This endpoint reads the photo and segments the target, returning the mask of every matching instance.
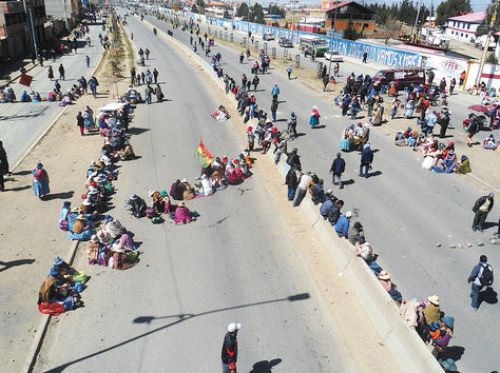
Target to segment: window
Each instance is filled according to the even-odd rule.
[[[463,37],[463,33],[460,33],[460,37]]]
[[[467,24],[467,29],[470,30],[470,28],[471,24]]]
[[[368,28],[369,26],[368,22],[367,24],[366,22],[363,26],[364,28]]]

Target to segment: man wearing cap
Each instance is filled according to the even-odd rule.
[[[485,221],[488,214],[492,209],[494,205],[494,193],[490,193],[486,196],[481,196],[475,203],[473,208],[473,212],[475,212],[475,215],[472,226],[473,231],[479,230],[481,233],[483,230],[483,226]]]
[[[228,332],[226,334],[224,338],[221,355],[222,365],[222,373],[236,373],[236,366],[238,349],[237,344],[237,335],[238,331],[241,327],[241,324],[237,323],[230,323],[227,328]]]
[[[341,179],[342,174],[345,170],[345,160],[341,157],[341,153],[339,152],[338,152],[331,166],[330,171],[332,173],[333,177],[333,184],[336,185],[340,184],[340,189],[343,189],[343,183]]]
[[[351,211],[347,211],[346,213],[340,216],[335,225],[335,230],[338,236],[348,238],[348,234],[350,222],[350,218],[352,217],[352,213]]]

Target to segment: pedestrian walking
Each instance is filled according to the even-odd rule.
[[[288,122],[288,126],[287,130],[289,135],[291,139],[295,139],[297,136],[296,125],[297,127],[297,118],[294,112],[292,112],[290,118]]]
[[[221,355],[222,367],[222,373],[236,373],[236,367],[238,351],[237,338],[237,334],[240,328],[241,328],[241,324],[237,323],[230,323],[228,326],[226,335],[225,335],[222,347]]]
[[[334,65],[334,77],[340,77],[339,70],[340,72],[340,66],[338,62]]]
[[[276,122],[277,119],[276,114],[278,107],[278,101],[273,100],[271,106],[272,121],[275,122]]]
[[[157,84],[158,82],[158,77],[159,73],[156,68],[153,69],[153,73],[154,83]]]
[[[327,73],[326,76],[325,74],[322,80],[323,82],[323,92],[325,92],[330,79],[329,75]]]
[[[340,152],[338,152],[336,156],[336,157],[332,163],[330,170],[330,173],[332,173],[333,179],[333,184],[336,185],[340,185],[340,189],[343,189],[344,186],[342,180],[341,181],[342,174],[345,170],[345,161],[342,157]]]
[[[290,63],[287,68],[288,79],[290,80],[291,78],[292,70],[292,66]]]
[[[451,97],[452,96],[454,92],[457,82],[455,78],[453,77],[450,82],[450,87],[449,91]]]
[[[467,282],[471,284],[471,292],[470,296],[471,300],[471,306],[476,312],[480,304],[480,292],[484,286],[491,286],[494,280],[493,269],[491,265],[487,263],[487,255],[481,255],[478,264],[474,266],[469,277]]]
[[[61,91],[61,86],[57,79],[56,79],[54,84],[54,88],[55,92],[60,93]]]
[[[84,119],[81,111],[79,111],[76,117],[77,123],[78,128],[79,126],[79,131],[81,136],[84,136]]]
[[[371,148],[370,147],[370,143],[366,143],[363,148],[362,154],[361,155],[361,159],[359,176],[362,177],[368,178],[368,172],[371,167],[371,165],[373,161],[373,152]]]
[[[8,174],[9,172],[9,165],[7,155],[5,150],[3,146],[3,142],[1,140],[0,142],[0,192],[3,192],[5,189],[5,184],[4,175]]]
[[[247,129],[247,135],[248,149],[251,153],[254,149],[255,137],[255,133],[253,132],[253,128],[254,127],[250,126]]]
[[[60,77],[59,79],[65,80],[65,70],[63,65],[62,62],[59,66],[58,70],[59,72]]]
[[[396,95],[393,100],[391,104],[391,119],[394,120],[397,114],[399,108],[401,104],[401,102]]]
[[[368,54],[366,50],[363,54],[362,61],[362,63],[367,63],[367,60]]]
[[[278,165],[282,154],[286,154],[287,152],[287,141],[285,140],[286,139],[280,138],[277,140],[277,144],[274,151],[274,159],[275,165]]]
[[[438,120],[438,124],[440,125],[440,138],[445,138],[446,136],[446,132],[450,122],[450,114],[448,109],[445,105],[441,110],[441,114]]]
[[[259,83],[260,83],[260,78],[256,75],[254,75],[252,82],[253,87],[254,85],[254,92],[255,92],[257,88]]]
[[[460,73],[459,81],[459,85],[461,88],[464,84],[466,77],[466,71],[464,70]]]
[[[145,96],[146,102],[147,104],[151,104],[152,96],[152,89],[148,83],[145,89]]]
[[[135,85],[136,81],[136,71],[135,67],[132,67],[131,72],[131,85]]]
[[[273,101],[278,101],[278,96],[280,93],[280,89],[277,83],[274,83],[273,87],[272,88],[271,93]]]
[[[494,198],[495,194],[490,192],[487,196],[483,196],[477,199],[474,205],[473,210],[475,214],[472,226],[473,231],[479,230],[481,233],[483,230],[483,226],[488,214],[492,209],[494,205]]]
[[[90,58],[87,54],[85,58],[87,68],[91,67],[90,66]]]
[[[48,175],[41,162],[36,165],[36,168],[32,170],[32,174],[34,179],[33,182],[33,186],[34,194],[41,199],[42,199],[50,192],[49,187],[49,180]]]

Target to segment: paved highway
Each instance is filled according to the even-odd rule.
[[[489,191],[469,183],[460,176],[452,175],[447,177],[422,170],[414,152],[403,152],[392,144],[392,136],[379,129],[371,129],[371,145],[377,150],[373,167],[374,176],[366,180],[358,177],[360,155],[356,152],[346,154],[347,167],[345,179],[353,181],[344,190],[335,192],[346,201],[346,207],[355,211],[358,219],[364,223],[369,240],[374,244],[382,265],[393,274],[393,278],[405,296],[423,299],[432,294],[438,294],[441,298],[442,310],[456,319],[456,332],[450,346],[460,370],[466,372],[494,370],[500,368],[500,356],[491,352],[499,348],[497,326],[500,321],[497,305],[484,302],[478,312],[472,311],[469,305],[469,286],[465,280],[481,254],[487,254],[493,267],[499,268],[500,262],[500,253],[497,245],[490,244],[488,240],[493,228],[483,234],[471,231],[473,214],[471,208],[477,197]],[[341,132],[350,121],[339,116],[339,109],[333,106],[328,95],[315,92],[301,84],[299,80],[288,80],[281,68],[261,77],[257,101],[264,109],[269,109],[271,102],[270,87],[277,82],[281,89],[278,119],[286,119],[292,110],[298,114],[298,130],[306,134],[293,143],[301,152],[304,169],[316,172],[325,179],[327,187],[332,187],[328,174],[331,161],[339,148],[338,144]],[[212,51],[222,53],[223,70],[239,82],[243,73],[250,76],[250,63],[238,64],[238,54],[233,49],[218,45]],[[308,117],[312,105],[318,105],[326,128],[314,130],[308,128]],[[189,33],[176,29],[173,36],[189,46]],[[498,220],[499,208],[495,207],[488,220],[494,223]],[[163,30],[171,27],[154,19],[147,19]],[[462,245],[462,249],[450,249],[451,244]],[[481,247],[475,243],[479,240],[486,245]],[[279,122],[278,127],[285,128],[285,122]]]
[[[256,175],[239,186],[230,188],[213,196],[188,202],[188,206],[202,214],[198,221],[186,226],[154,225],[145,219],[137,220],[127,214],[123,207],[126,197],[134,192],[146,197],[149,189],[166,189],[177,178],[198,176],[199,164],[193,154],[200,137],[214,154],[239,154],[243,145],[233,129],[237,122],[216,123],[209,115],[219,104],[217,93],[198,76],[198,69],[194,68],[130,16],[129,22],[136,46],[152,49],[152,59],[147,63],[159,70],[164,92],[168,101],[159,104],[141,105],[135,113],[133,145],[142,159],[122,164],[113,214],[135,233],[144,253],[138,266],[124,272],[95,267],[88,268],[82,246],[75,267],[86,269],[92,277],[84,296],[85,308],[59,318],[52,325],[41,352],[36,370],[52,372],[122,371],[127,372],[215,372],[220,370],[220,350],[227,323],[233,321],[243,323],[239,338],[239,371],[266,372],[274,371],[289,372],[342,372],[365,371],[370,367],[395,369],[394,362],[388,359],[382,344],[371,339],[372,330],[361,331],[364,337],[360,342],[360,335],[340,334],[339,328],[355,323],[363,324],[363,319],[348,320],[363,307],[359,304],[344,312],[352,315],[337,322],[331,317],[301,256],[294,236],[288,236],[289,225],[262,181]],[[370,343],[364,350],[378,351],[374,357],[354,356],[346,349],[346,338],[359,344]],[[308,297],[288,297],[308,292]],[[351,292],[346,288],[341,295]]]
[[[0,104],[0,129],[1,139],[7,152],[10,164],[13,165],[27,150],[31,145],[46,129],[63,109],[56,103],[52,102],[30,103],[19,103],[13,104]],[[74,84],[78,84],[77,80],[82,76],[89,78],[91,73],[95,69],[103,50],[99,42],[98,34],[103,32],[101,25],[89,25],[91,42],[91,46],[79,48],[77,54],[72,53],[58,59],[55,63],[51,61],[45,61],[43,69],[36,68],[36,75],[29,71],[28,75],[33,75],[33,81],[31,88],[16,84],[12,85],[18,99],[25,89],[29,94],[31,89],[39,92],[42,97],[46,97],[48,92],[54,89],[54,81],[50,81],[47,76],[47,67],[52,65],[55,79],[59,77],[58,68],[61,62],[65,69],[66,81],[60,80],[61,91],[65,92]],[[90,56],[90,67],[86,68],[85,55]]]

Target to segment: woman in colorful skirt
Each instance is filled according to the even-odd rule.
[[[33,189],[35,195],[42,199],[50,192],[49,187],[49,180],[48,175],[42,164],[39,162],[36,167],[32,172],[34,178],[33,183]]]

